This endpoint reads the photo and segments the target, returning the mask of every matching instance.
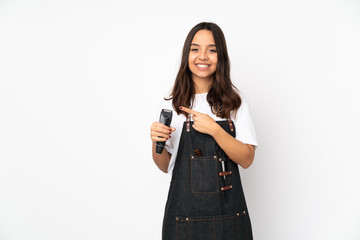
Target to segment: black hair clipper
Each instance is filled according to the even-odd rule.
[[[159,122],[162,123],[167,126],[170,127],[171,122],[172,118],[172,110],[164,109],[162,109],[160,116]],[[162,142],[156,142],[156,153],[158,154],[162,154],[164,146],[165,146],[165,141],[160,141]]]

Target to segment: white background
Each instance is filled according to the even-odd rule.
[[[360,120],[359,73],[360,61],[360,2],[355,0],[255,1],[171,1],[59,0],[55,1],[35,0],[0,0],[0,240],[129,239],[161,239],[162,220],[170,178],[158,170],[151,157],[150,124],[158,120],[160,99],[170,91],[179,66],[182,46],[188,31],[200,21],[213,21],[223,29],[227,40],[232,67],[231,75],[234,83],[249,99],[259,144],[254,163],[249,169],[241,171],[255,238],[259,240],[304,240],[333,239],[360,240],[360,156],[359,152]]]

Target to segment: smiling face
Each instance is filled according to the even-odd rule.
[[[218,59],[217,50],[215,44],[214,38],[212,32],[208,30],[199,30],[195,35],[193,39],[190,47],[190,51],[188,61],[188,67],[192,73],[192,77],[193,81],[201,81],[206,80],[210,82],[212,81],[212,76],[216,69]]]

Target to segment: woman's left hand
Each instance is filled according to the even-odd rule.
[[[219,126],[214,119],[209,116],[209,115],[198,112],[185,107],[182,107],[181,105],[180,110],[192,115],[192,120],[194,121],[193,128],[198,131],[206,134],[213,135],[215,131],[219,128]]]

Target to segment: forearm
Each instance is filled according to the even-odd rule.
[[[240,141],[239,141],[226,132],[223,128],[218,125],[218,127],[213,131],[212,135],[218,144],[228,156],[231,160],[235,162],[244,168],[248,168],[252,163],[254,158],[254,147],[251,145],[245,144]]]
[[[168,171],[169,162],[171,157],[171,154],[168,153],[165,147],[164,148],[162,154],[157,154],[156,151],[156,142],[153,142],[152,147],[152,156],[155,163],[159,169],[165,173],[169,172]]]

